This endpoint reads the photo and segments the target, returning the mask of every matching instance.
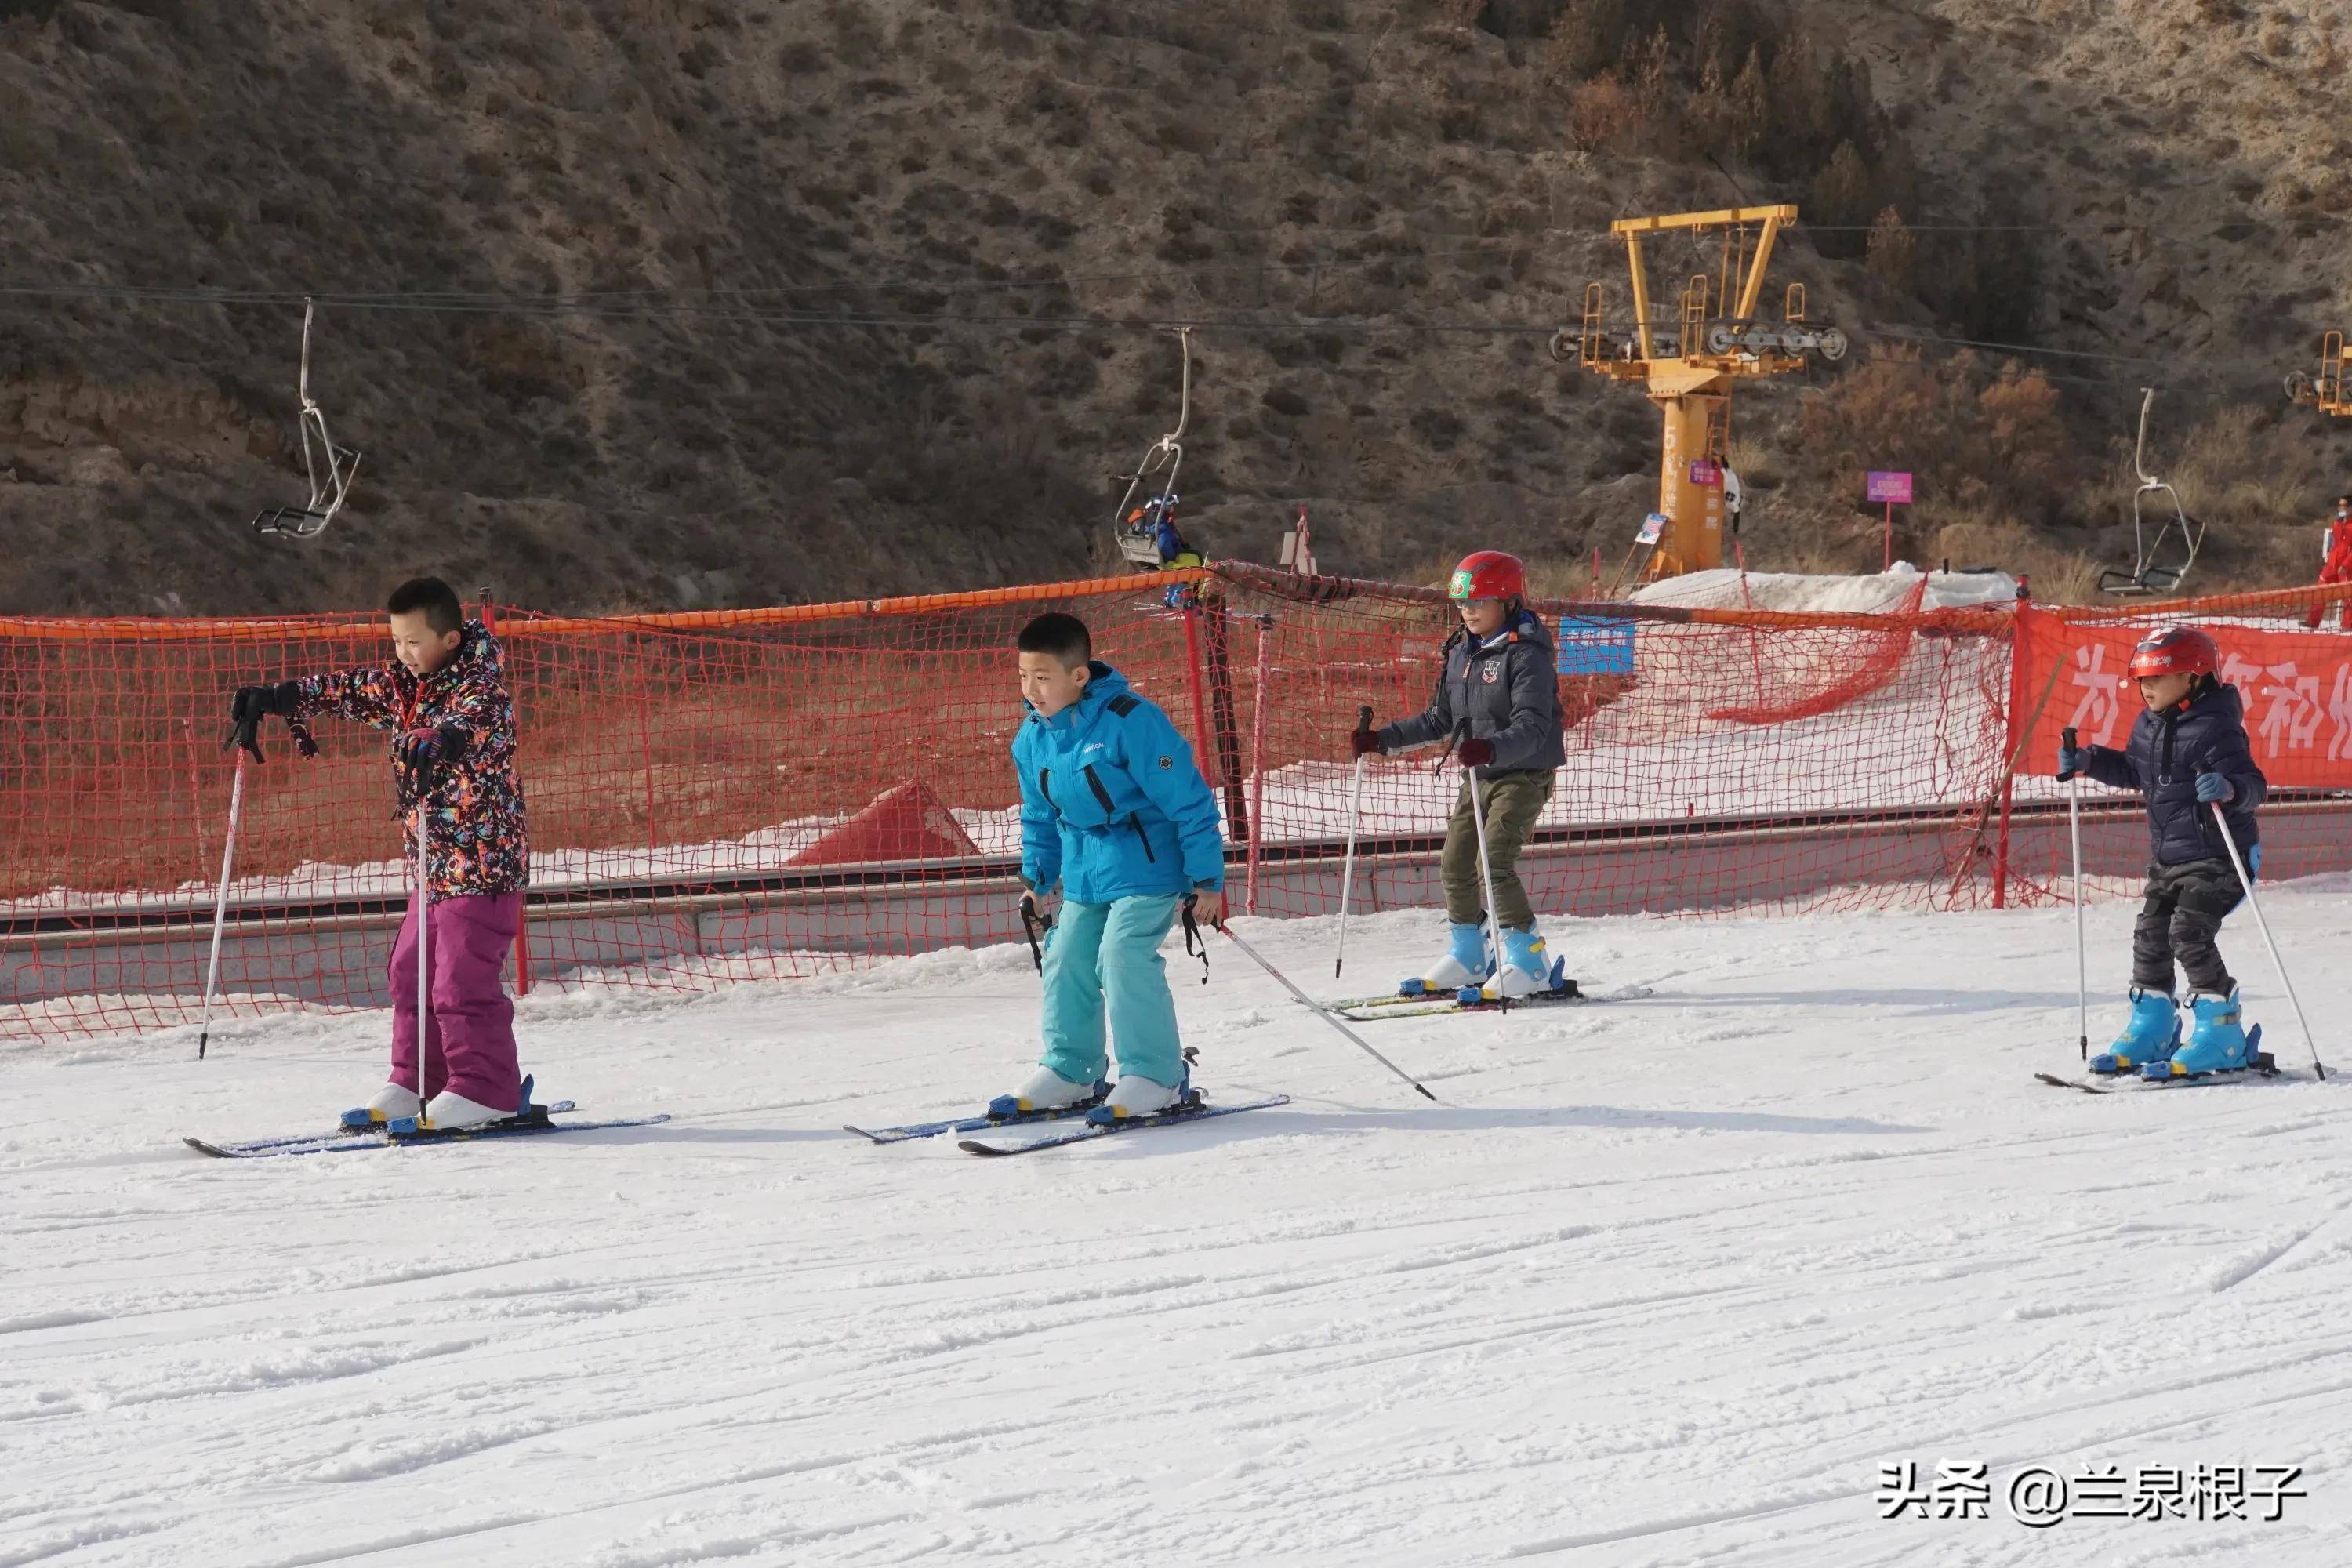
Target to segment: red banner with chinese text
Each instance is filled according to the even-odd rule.
[[[2221,650],[2221,679],[2239,689],[2253,757],[2273,787],[2352,789],[2352,635],[2266,625],[2200,621]],[[2015,766],[2021,774],[2054,774],[2062,730],[2074,727],[2083,743],[2122,748],[2143,705],[2127,672],[2133,646],[2149,628],[2130,621],[2078,622],[2028,609],[2017,616],[2017,677],[2013,695],[2023,748]]]

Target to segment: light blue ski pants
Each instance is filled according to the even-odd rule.
[[[1160,949],[1181,904],[1181,897],[1136,897],[1099,905],[1065,900],[1046,942],[1043,978],[1043,1065],[1067,1081],[1090,1085],[1106,1075],[1106,1010],[1122,1075],[1139,1076],[1172,1089],[1181,1080],[1181,1049],[1174,1005]]]

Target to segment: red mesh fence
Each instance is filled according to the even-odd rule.
[[[1385,721],[1426,703],[1453,615],[1435,591],[1229,567],[1192,573],[885,602],[622,619],[563,619],[495,609],[518,710],[534,873],[517,984],[703,989],[732,978],[794,976],[934,947],[1018,939],[1008,900],[1019,829],[1008,746],[1021,715],[1009,648],[1019,625],[1048,607],[1081,614],[1109,659],[1189,734],[1225,810],[1232,896],[1253,913],[1308,916],[1335,910],[1353,783],[1345,743],[1362,704]],[[2120,614],[1959,609],[1861,616],[1557,603],[1540,606],[1558,632],[1568,759],[1522,872],[1544,915],[1996,904],[2063,893],[2063,799],[2049,779],[2060,725],[2118,741],[2137,699],[2112,678],[2141,626],[2193,614],[2221,637],[2273,780],[2307,793],[2352,790],[2352,636],[2301,628],[2302,611],[2341,587]],[[219,750],[233,688],[386,657],[379,617],[236,621],[0,621],[0,1037],[119,1031],[191,1022],[200,1005],[233,765]],[[382,736],[321,718],[319,758],[298,760],[273,724],[268,763],[250,768],[215,1013],[380,1005],[384,957],[406,893]],[[1366,765],[1359,908],[1431,901],[1428,869],[1458,782],[1432,749]],[[2270,876],[2336,864],[2285,832],[2271,843]]]

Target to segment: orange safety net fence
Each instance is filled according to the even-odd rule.
[[[1231,897],[1250,912],[1298,917],[1335,911],[1352,799],[1347,738],[1363,704],[1384,722],[1425,704],[1454,616],[1434,590],[1226,567],[892,601],[626,618],[563,618],[488,605],[516,698],[534,873],[515,984],[701,990],[736,979],[799,977],[897,954],[1019,939],[1012,899],[1019,797],[1006,751],[1021,716],[1010,643],[1029,616],[1058,607],[1087,620],[1097,647],[1188,734],[1224,809]],[[1644,911],[1963,907],[2050,898],[2059,880],[2046,842],[2057,725],[2105,711],[2068,680],[2114,670],[2139,626],[2194,615],[2214,627],[2296,789],[2352,791],[2352,637],[2302,629],[2303,612],[2341,587],[2117,614],[1975,608],[1861,616],[1565,603],[1538,605],[1558,634],[1567,762],[1522,867],[1547,919]],[[219,748],[234,688],[386,658],[380,616],[340,616],[249,621],[0,621],[0,1037],[75,1036],[185,1025],[199,1015],[233,768]],[[214,1016],[383,1004],[385,957],[407,893],[383,736],[322,716],[318,758],[299,759],[273,722],[247,782]],[[1358,909],[1435,902],[1430,867],[1458,784],[1433,748],[1367,764]],[[2264,874],[2333,867],[2283,842]]]

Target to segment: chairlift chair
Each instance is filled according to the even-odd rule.
[[[322,412],[310,392],[310,374],[314,302],[306,297],[299,376],[299,427],[310,495],[305,505],[265,509],[254,517],[251,526],[260,534],[305,539],[320,534],[344,506],[362,453],[333,444]]]
[[[1127,480],[1127,489],[1114,514],[1114,532],[1121,552],[1133,565],[1155,571],[1164,563],[1158,539],[1161,520],[1176,503],[1175,483],[1182,457],[1181,439],[1189,419],[1190,357],[1190,327],[1175,329],[1182,352],[1180,415],[1175,429],[1160,437],[1148,448],[1132,474],[1118,477]],[[1158,475],[1153,493],[1140,506],[1135,505],[1138,490]]]
[[[2133,468],[2140,482],[2133,497],[2135,562],[2129,572],[2112,568],[2102,573],[2098,584],[2101,592],[2122,597],[2167,593],[2178,588],[2197,557],[2206,528],[2187,514],[2174,486],[2147,472],[2144,462],[2147,428],[2155,389],[2145,387]],[[2160,492],[2169,503],[2170,515],[2158,521],[2150,536],[2147,498]]]

